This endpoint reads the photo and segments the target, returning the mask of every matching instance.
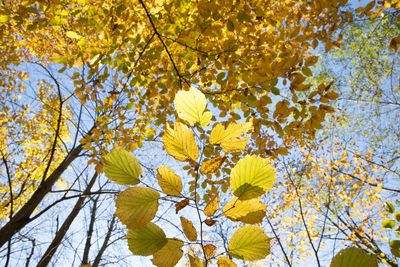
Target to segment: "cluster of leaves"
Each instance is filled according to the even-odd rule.
[[[385,210],[395,218],[395,220],[390,218],[386,218],[382,223],[382,227],[389,229],[394,229],[394,230],[396,237],[399,237],[400,229],[400,223],[399,225],[400,219],[400,212],[395,212],[395,208],[393,204],[390,202],[386,202],[385,205]],[[400,240],[396,239],[389,241],[389,245],[391,249],[392,254],[396,257],[400,257]],[[396,225],[396,220],[397,222],[397,228]]]
[[[183,162],[188,162],[193,166],[194,184],[183,180],[168,166],[158,167],[158,183],[165,197],[161,197],[159,192],[153,188],[139,186],[131,187],[120,193],[116,201],[116,215],[129,230],[127,236],[129,247],[133,254],[145,256],[153,255],[153,263],[158,266],[174,266],[182,256],[181,247],[185,244],[182,240],[175,238],[167,238],[163,230],[151,221],[157,213],[159,200],[165,200],[169,197],[181,199],[176,206],[176,213],[193,202],[198,214],[199,223],[212,227],[220,215],[216,212],[220,210],[219,199],[219,193],[215,194],[204,208],[200,207],[199,187],[200,175],[208,175],[215,174],[224,163],[226,155],[206,160],[199,158],[199,150],[194,134],[185,123],[193,126],[199,123],[203,128],[209,124],[212,116],[210,111],[204,112],[206,105],[205,96],[196,89],[192,88],[188,91],[178,91],[174,101],[179,118],[185,122],[176,122],[173,129],[168,126],[163,138],[163,143],[168,154],[177,160]],[[256,224],[261,223],[265,215],[266,208],[258,198],[271,189],[276,179],[274,170],[267,159],[248,155],[238,161],[230,173],[229,185],[234,197],[222,209],[222,214],[234,222],[238,221],[247,224]],[[265,258],[270,253],[270,239],[259,226],[249,225],[240,228],[234,233],[229,242],[229,255],[236,258],[251,261]],[[125,150],[113,150],[103,158],[105,175],[114,182],[125,185],[137,185],[140,181],[139,177],[142,173],[141,168],[135,157]],[[248,138],[237,139],[250,130],[251,122],[243,124],[230,123],[225,129],[219,122],[214,126],[209,137],[209,143],[221,146],[226,154],[244,150]],[[204,245],[202,227],[200,229],[200,238],[198,238],[197,231],[192,222],[184,217],[180,217],[182,230],[188,240],[196,244],[198,239],[204,253],[204,263],[209,262],[216,257],[213,252],[216,248],[213,244]],[[219,267],[229,262],[230,266],[235,264],[225,257],[218,257],[218,263]],[[191,266],[199,266],[200,260],[190,255]],[[182,195],[182,188],[190,185],[190,197]],[[202,219],[201,210],[208,219]]]

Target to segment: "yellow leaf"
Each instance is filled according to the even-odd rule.
[[[217,195],[213,197],[213,198],[207,205],[204,210],[204,214],[208,217],[209,217],[213,216],[218,209],[219,209],[218,194]]]
[[[73,31],[67,31],[66,34],[66,36],[72,39],[79,39],[83,37],[81,36],[75,32]]]
[[[204,247],[205,253],[206,251],[207,256],[212,256],[214,251],[215,251],[216,248],[217,247],[211,244],[207,244],[209,245],[205,245]]]
[[[240,123],[230,123],[226,128],[219,122],[213,129],[210,136],[210,144],[220,144],[222,147],[225,153],[245,150],[244,149],[248,141],[248,137],[246,137],[241,140],[239,139],[243,134],[248,132],[253,131],[253,123],[252,119],[248,122],[244,123],[238,122]]]
[[[219,267],[237,267],[237,266],[233,261],[226,257],[220,257],[217,262],[218,266]]]
[[[264,232],[261,228],[253,225],[249,225],[240,228],[234,233],[229,242],[228,246],[230,255],[236,258],[241,259],[246,261],[250,261],[264,259],[270,252],[270,239]]]
[[[189,254],[190,267],[203,267],[203,265],[200,259]]]
[[[131,187],[120,193],[115,201],[116,206],[116,210],[115,214],[121,221],[124,224],[130,229],[135,229],[145,225],[153,219],[158,209],[158,200],[160,196],[158,192],[152,189],[143,187]]]
[[[104,166],[104,170],[106,177],[118,184],[127,185],[134,185],[140,183],[139,177],[142,173],[142,170],[136,158],[128,152],[124,150],[113,150],[103,158]]]
[[[226,217],[233,221],[240,221],[244,223],[250,224],[254,224],[261,223],[265,215],[266,211],[266,207],[261,203],[260,199],[255,198],[248,200],[240,200],[236,197],[223,207],[223,212]]]
[[[201,91],[197,89],[192,87],[189,91],[184,91],[182,90],[177,93],[174,100],[175,109],[177,110],[179,118],[180,118],[188,122],[191,127],[197,122],[199,122],[203,128],[204,127],[207,126],[210,122],[212,116],[211,112],[207,112],[203,113],[205,109],[207,104],[206,99],[204,95]]]
[[[221,166],[225,160],[226,158],[226,156],[220,156],[203,162],[201,167],[200,171],[202,174],[215,173]]]
[[[235,196],[239,197],[241,200],[245,200],[260,196],[270,190],[274,183],[276,179],[275,172],[268,160],[260,157],[247,155],[242,159],[238,162],[231,172],[230,182],[230,186]]]
[[[158,177],[158,183],[163,191],[165,193],[172,196],[180,196],[180,194],[182,190],[182,182],[181,178],[177,175],[167,166],[162,166],[157,169],[158,174],[157,179]]]
[[[193,223],[189,220],[185,219],[184,217],[180,217],[182,228],[185,235],[188,239],[188,240],[192,241],[196,241],[197,239],[197,232],[193,225]]]
[[[182,240],[176,239],[167,239],[167,244],[163,246],[160,250],[155,253],[152,260],[153,264],[159,267],[172,267],[176,265],[181,258],[183,254],[182,250],[180,249],[183,245],[184,244]]]
[[[169,155],[180,161],[184,161],[188,159],[196,160],[199,154],[198,149],[193,132],[185,125],[179,122],[174,125],[174,129],[171,129],[167,123],[167,128],[165,133],[163,137],[163,142],[166,150]]]
[[[128,230],[127,237],[128,245],[131,252],[135,255],[148,256],[153,254],[162,248],[167,242],[166,236],[163,230],[154,223],[149,222],[145,225],[139,228],[133,230],[131,229]]]

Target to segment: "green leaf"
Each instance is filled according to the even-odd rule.
[[[157,169],[158,177],[157,175],[158,183],[163,191],[165,193],[172,196],[180,196],[183,187],[181,178],[173,172],[174,171],[167,166],[162,166]]]
[[[182,240],[176,239],[167,239],[167,244],[163,246],[163,248],[156,252],[154,255],[152,260],[153,264],[159,267],[172,267],[176,265],[182,256],[183,254],[182,250],[180,249],[183,245],[184,244]]]
[[[392,213],[395,211],[394,205],[390,202],[386,202],[384,207],[387,212]]]
[[[162,248],[167,242],[166,236],[163,230],[154,223],[149,222],[145,225],[139,228],[133,230],[129,228],[127,235],[128,245],[131,252],[135,255],[148,256],[153,254]]]
[[[400,249],[400,240],[392,240],[388,242],[390,243],[389,244],[392,249]]]
[[[233,221],[240,221],[244,223],[251,224],[261,223],[266,213],[266,208],[261,202],[259,198],[255,198],[248,200],[241,200],[236,197],[226,204],[223,209],[223,212],[226,217]]]
[[[382,225],[385,229],[386,228],[392,229],[395,225],[396,224],[395,220],[389,219],[384,221],[383,220]]]
[[[271,189],[276,179],[275,171],[270,164],[268,159],[266,159],[256,156],[251,156],[247,155],[237,163],[235,167],[231,170],[230,186],[235,196],[242,200],[245,200],[257,197],[262,195]]]
[[[131,187],[120,193],[115,201],[116,205],[116,211],[115,215],[120,219],[122,223],[126,225],[130,229],[135,229],[143,226],[149,222],[153,219],[158,209],[158,200],[160,196],[158,192],[150,188],[140,187]]]
[[[249,225],[240,228],[234,233],[229,242],[228,246],[230,255],[236,258],[244,260],[249,261],[264,259],[270,252],[270,239],[264,232],[261,228],[257,226]]]
[[[198,121],[201,125],[203,127],[207,126],[210,122],[212,116],[211,112],[207,112],[203,113],[205,109],[207,104],[205,96],[201,91],[197,89],[192,87],[189,91],[185,91],[181,90],[176,94],[174,101],[175,109],[177,110],[179,118],[188,122],[192,127]]]
[[[103,158],[104,166],[104,170],[106,177],[118,184],[125,185],[134,185],[140,183],[139,177],[142,173],[142,170],[135,156],[132,155],[128,152],[124,150],[114,150],[108,154]]]
[[[370,255],[367,253],[362,249],[354,247],[350,247],[340,251],[332,260],[330,267],[378,267],[378,263],[377,259],[375,255]]]
[[[197,160],[199,153],[198,149],[193,132],[185,125],[178,122],[174,125],[174,129],[171,129],[167,123],[167,128],[165,133],[163,137],[163,142],[166,150],[169,155],[180,161],[184,161],[188,159]]]

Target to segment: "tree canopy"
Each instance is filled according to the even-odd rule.
[[[173,266],[181,260],[193,266],[235,266],[259,260],[287,266],[301,265],[302,259],[317,266],[347,266],[362,258],[363,265],[378,266],[378,262],[396,266],[400,253],[398,201],[399,185],[398,113],[400,102],[398,77],[400,35],[399,20],[400,1],[371,1],[353,6],[345,0],[329,1],[212,1],[74,0],[70,1],[4,0],[0,4],[0,49],[3,56],[0,61],[0,154],[0,261],[7,266],[44,266],[66,263],[74,266],[125,265],[140,259],[131,255],[152,256],[151,263],[157,266]]]

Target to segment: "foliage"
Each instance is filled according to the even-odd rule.
[[[177,122],[173,130],[169,127],[163,137],[164,147],[168,153],[177,160],[190,163],[183,166],[194,167],[188,172],[195,179],[191,182],[184,181],[167,166],[158,168],[158,182],[162,191],[167,196],[161,198],[156,189],[141,187],[131,187],[120,193],[116,201],[116,216],[129,228],[127,237],[129,246],[132,252],[137,255],[154,255],[152,262],[158,266],[173,266],[183,256],[179,249],[185,242],[175,238],[167,238],[161,228],[150,222],[157,212],[159,200],[167,201],[169,197],[183,198],[189,200],[188,204],[194,201],[194,207],[198,215],[198,223],[200,227],[200,245],[203,252],[203,261],[206,265],[215,259],[214,253],[208,253],[207,248],[212,244],[205,244],[203,238],[204,233],[203,226],[205,220],[200,212],[210,219],[215,219],[223,214],[231,220],[251,224],[260,223],[265,215],[265,207],[258,198],[270,190],[276,180],[275,173],[268,160],[255,156],[247,156],[237,162],[231,173],[229,185],[233,194],[237,196],[224,206],[222,213],[217,214],[220,209],[217,192],[203,209],[200,200],[206,198],[200,195],[198,188],[202,178],[198,167],[204,164],[215,166],[211,168],[203,168],[203,172],[210,174],[216,173],[223,165],[223,160],[203,158],[197,163],[199,150],[192,131],[185,124]],[[270,240],[259,226],[246,226],[238,229],[229,242],[229,255],[236,258],[246,260],[256,260],[265,258],[270,252]],[[179,91],[174,102],[179,109],[178,116],[182,119],[186,119],[192,126],[197,123],[204,125],[203,113],[206,103],[202,103],[202,107],[191,116],[186,115],[194,110],[193,103],[200,103],[205,99],[204,95],[196,89],[192,89],[187,92]],[[104,157],[104,171],[111,180],[118,182],[122,179],[120,173],[128,168],[136,166],[126,160],[127,156],[125,150],[114,150]],[[189,242],[184,245],[196,245],[198,238],[197,231],[192,221],[180,216],[181,228]],[[241,128],[238,135],[237,124],[232,123],[226,128],[224,136],[231,136],[235,134],[238,138],[245,132]],[[181,195],[182,184],[189,187],[190,196]],[[165,253],[169,253],[171,261],[167,262],[159,259]],[[236,152],[246,148],[241,144],[231,145]],[[216,128],[222,124],[216,124],[209,135],[210,144]],[[220,186],[228,186],[228,181],[224,180]],[[249,128],[253,121],[244,124]],[[152,241],[155,245],[147,245]],[[133,156],[129,156],[134,163]],[[203,140],[208,137],[204,134]],[[180,96],[187,94],[185,98]],[[141,173],[137,169],[135,173]]]

